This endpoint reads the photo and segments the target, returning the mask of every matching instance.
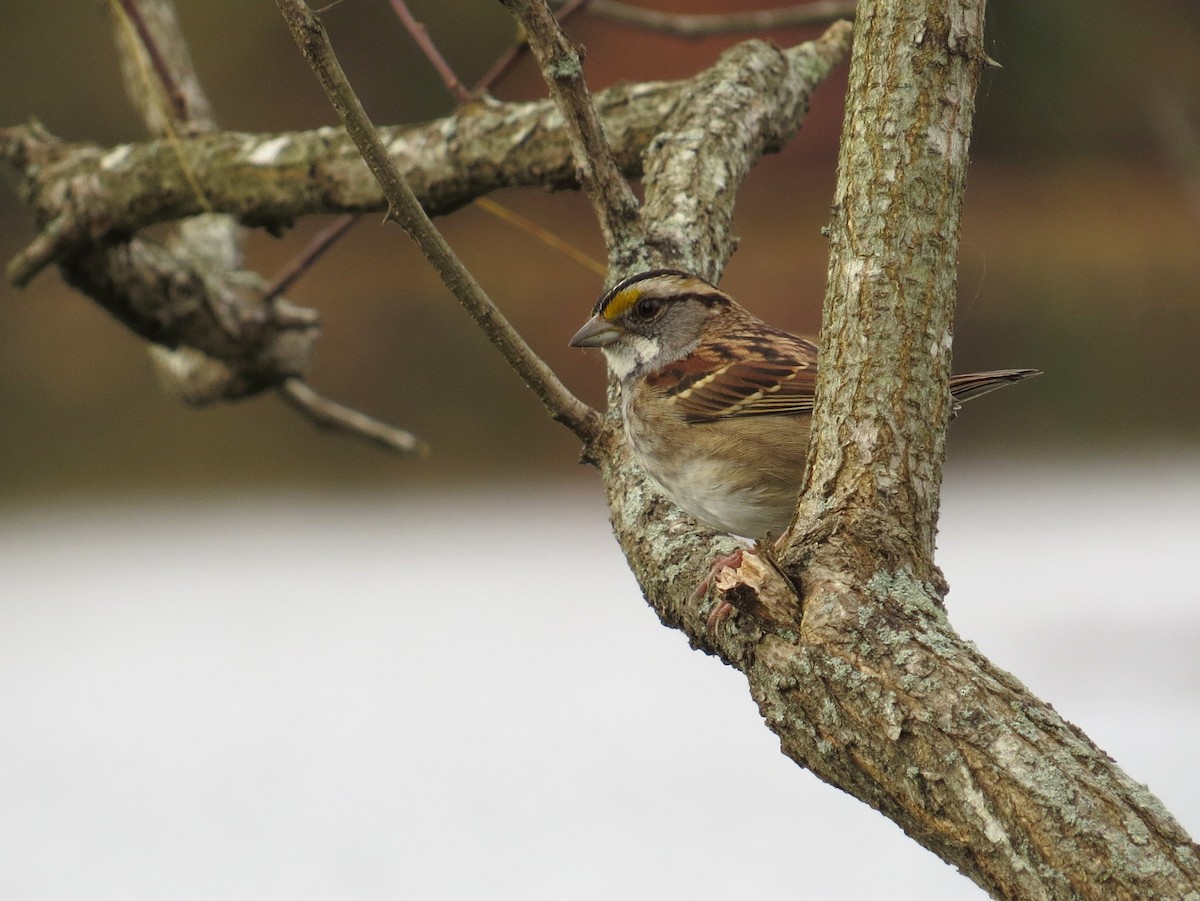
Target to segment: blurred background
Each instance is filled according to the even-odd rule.
[[[49,271],[23,291],[0,288],[0,732],[0,836],[22,852],[0,862],[0,887],[9,897],[395,897],[655,897],[727,895],[741,850],[763,861],[760,889],[776,890],[797,874],[844,897],[963,897],[974,889],[884,821],[783,761],[736,677],[655,625],[608,534],[597,476],[474,328],[400,230],[367,217],[288,294],[323,317],[311,383],[327,395],[415,432],[433,445],[431,460],[414,464],[315,430],[271,396],[197,413],[158,392],[143,344]],[[989,3],[987,71],[980,87],[961,245],[955,369],[1037,366],[1047,375],[972,406],[953,426],[940,547],[956,625],[1092,735],[1194,831],[1200,828],[1200,793],[1191,774],[1200,718],[1200,592],[1185,565],[1200,538],[1200,374],[1200,8],[1193,1],[1029,3]],[[818,331],[845,68],[818,90],[808,122],[790,147],[757,166],[738,199],[739,245],[722,285],[772,324],[814,335]],[[0,35],[0,126],[36,118],[59,137],[110,145],[144,136],[124,96],[102,3],[13,4]],[[252,133],[315,128],[335,119],[271,3],[180,2],[180,16],[221,126]],[[595,404],[603,400],[603,362],[565,346],[602,287],[598,277],[478,208],[438,221],[485,288],[573,390]],[[415,122],[449,113],[453,103],[384,0],[344,0],[324,16],[345,68],[377,123]],[[590,86],[693,75],[736,38],[687,42],[639,33],[582,15],[568,29],[586,48]],[[472,84],[515,37],[497,3],[411,1],[464,83]],[[578,195],[508,190],[494,198],[602,259],[599,234]],[[329,220],[311,219],[281,238],[252,235],[248,263],[268,277]],[[6,176],[0,194],[0,256],[7,261],[34,236]],[[543,97],[545,85],[527,60],[493,91],[501,100]],[[536,592],[510,573],[534,548],[551,557]],[[757,4],[656,0],[653,8],[713,13]],[[864,840],[882,863],[847,874],[844,854]],[[773,837],[732,835],[722,824],[775,823]],[[814,29],[765,35],[784,45],[815,36]],[[808,831],[795,833],[795,810],[813,810]],[[447,673],[445,653],[466,655]]]

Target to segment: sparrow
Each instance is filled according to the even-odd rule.
[[[618,283],[598,300],[589,319],[570,341],[571,347],[600,348],[621,388],[621,410],[628,441],[638,462],[676,505],[700,522],[716,530],[751,539],[780,536],[792,521],[804,475],[818,364],[818,347],[814,342],[770,326],[707,281],[681,270],[659,269],[638,273]],[[950,387],[954,405],[1041,373],[1033,369],[1007,369],[951,376]]]

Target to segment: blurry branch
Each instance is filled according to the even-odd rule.
[[[388,201],[387,218],[398,221],[438,272],[443,281],[507,361],[543,403],[554,420],[567,425],[586,445],[599,431],[599,414],[573,396],[509,323],[464,266],[431,221],[391,157],[341,69],[322,24],[302,0],[276,0],[301,50]]]
[[[305,248],[283,267],[262,290],[262,300],[269,303],[284,292],[310,269],[321,256],[359,221],[359,215],[346,214],[340,217],[316,235]]]
[[[1153,93],[1153,102],[1149,104],[1148,111],[1151,126],[1156,132],[1165,156],[1171,161],[1177,172],[1193,216],[1200,222],[1200,121],[1190,115],[1186,102],[1180,90],[1163,89]]]
[[[261,293],[254,290],[260,279],[241,270],[242,228],[230,215],[202,215],[181,221],[164,248],[139,238],[103,251],[82,254],[79,262],[64,263],[64,275],[107,307],[135,331],[153,342],[151,356],[165,391],[189,404],[202,405],[221,399],[235,399],[274,386],[291,405],[319,425],[358,435],[405,456],[421,455],[424,447],[412,436],[321,397],[301,380],[317,336],[316,314],[293,306],[279,296],[349,224],[328,231]],[[170,0],[111,0],[127,89],[150,129],[164,137],[202,213],[211,213],[211,206],[195,178],[200,159],[186,156],[178,131],[193,135],[215,132],[216,126],[192,64]],[[175,286],[165,298],[154,288],[165,284]],[[160,280],[173,269],[170,282]]]
[[[857,3],[852,0],[820,0],[816,2],[766,10],[717,14],[692,14],[663,12],[612,0],[589,0],[588,11],[591,16],[617,24],[666,35],[693,40],[709,36],[829,24],[840,19],[853,19]]]
[[[153,66],[160,86],[170,102],[172,115],[176,121],[183,123],[190,121],[187,100],[176,81],[167,62],[152,35],[145,19],[136,0],[118,0],[110,0],[134,30],[141,45]]]
[[[16,170],[21,195],[43,230],[53,227],[64,234],[56,241],[59,257],[70,256],[153,225],[198,215],[204,211],[180,171],[173,150],[162,140],[110,148],[62,142],[36,124],[0,129],[0,159]],[[441,216],[497,189],[520,186],[571,188],[578,184],[565,129],[552,101],[518,103],[475,103],[443,119],[419,125],[379,128],[380,136],[428,213]],[[220,132],[180,141],[213,209],[251,225],[283,230],[302,215],[383,212],[387,203],[345,131],[323,127],[314,131],[271,134]],[[642,174],[642,155],[664,120],[688,92],[693,80],[619,85],[597,94],[596,101],[620,168],[632,177]]]
[[[319,427],[345,432],[403,456],[414,457],[427,457],[429,452],[428,446],[409,432],[382,423],[358,411],[351,409],[321,396],[300,379],[290,376],[279,385],[278,392],[291,406]]]
[[[199,85],[170,3],[166,0],[143,0],[145,11],[133,0],[109,0],[107,7],[113,19],[117,47],[127,93],[152,134],[165,137],[189,189],[194,193],[199,212],[210,212],[210,207],[196,181],[194,171],[180,147],[177,127],[200,133],[214,129],[207,101]],[[9,263],[6,273],[15,286],[23,287],[42,269],[70,251],[74,236],[69,217],[64,214],[49,221],[39,236]]]
[[[110,0],[110,6],[117,20],[118,28],[128,32],[128,46],[141,51],[130,54],[136,66],[138,80],[143,87],[142,95],[148,100],[144,110],[159,104],[158,115],[147,117],[147,126],[151,128],[157,126],[168,142],[178,161],[183,174],[204,212],[212,211],[191,167],[181,148],[178,127],[189,127],[196,132],[215,130],[215,124],[209,119],[193,120],[189,117],[187,99],[177,84],[159,47],[153,36],[136,0]],[[169,110],[159,103],[160,92],[172,106]],[[145,63],[147,56],[155,68],[153,78]],[[227,228],[236,228],[236,223],[228,222]],[[199,93],[199,85],[196,81],[193,92]],[[155,21],[162,21],[161,11]],[[184,46],[180,35],[178,42]],[[155,89],[155,83],[161,90]]]
[[[127,94],[167,156],[163,164],[182,192],[190,195],[191,216],[181,218],[163,243],[140,236],[108,243],[74,244],[78,222],[68,209],[44,210],[38,219],[50,219],[61,243],[44,262],[56,259],[66,280],[101,304],[134,332],[151,342],[151,356],[165,392],[194,405],[247,396],[304,371],[317,336],[316,315],[280,300],[268,305],[261,303],[246,273],[240,272],[242,231],[234,216],[205,215],[211,208],[196,181],[199,159],[188,155],[178,134],[204,135],[217,129],[208,101],[203,92],[170,0],[112,0],[108,7],[112,14],[119,57]],[[54,144],[44,132],[32,129],[24,146],[18,149],[25,165],[37,168],[55,158]],[[34,272],[17,273],[16,282]]]
[[[393,7],[427,59],[442,78],[444,83],[460,105],[471,101],[496,79],[502,76],[519,55],[518,51],[528,46],[523,43],[502,56],[480,83],[479,87],[470,92],[465,88],[428,34],[426,27],[414,19],[404,0],[392,0]],[[536,223],[493,201],[480,197],[473,202],[484,210],[523,231],[603,277],[607,271],[567,242],[550,233]],[[572,0],[559,19],[564,19],[574,10],[581,9],[588,0]]]
[[[426,26],[415,19],[404,0],[391,0],[392,7],[422,52],[441,77],[445,86],[459,104],[471,101],[473,95],[461,82],[429,36]]]
[[[554,0],[555,17],[561,25],[578,13],[587,12],[595,18],[630,27],[671,36],[694,40],[709,36],[829,24],[840,19],[853,19],[857,0],[827,0],[776,9],[722,14],[689,14],[664,12],[610,0]],[[477,96],[491,90],[530,49],[527,41],[520,41],[498,59],[473,87],[472,94]]]
[[[610,264],[619,266],[637,257],[641,240],[637,202],[615,159],[586,83],[580,54],[565,34],[544,0],[500,0],[523,28],[526,39],[564,119],[580,182],[593,207],[609,253]]]
[[[112,15],[120,65],[127,94],[152,134],[162,137],[172,132],[174,126],[188,134],[212,131],[216,127],[209,102],[201,86],[170,0],[109,0],[107,7]],[[149,71],[154,73],[154,79],[145,77]]]

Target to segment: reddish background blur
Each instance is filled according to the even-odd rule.
[[[1004,460],[1189,449],[1200,435],[1195,345],[1200,328],[1200,10],[1194,2],[1084,3],[1029,4],[1010,1],[990,3],[987,50],[1003,67],[986,71],[977,102],[977,126],[962,238],[956,369],[1038,365],[1048,374],[970,409],[955,425],[951,456],[1004,467]],[[552,422],[467,320],[399,229],[366,219],[290,293],[297,302],[319,308],[324,324],[311,381],[319,391],[421,434],[436,451],[428,463],[403,463],[349,440],[320,434],[270,396],[197,413],[159,394],[142,344],[49,272],[23,292],[0,286],[0,477],[4,500],[28,502],[59,495],[409,483],[480,478],[582,478],[574,440]],[[742,240],[722,285],[774,324],[807,333],[817,331],[827,246],[820,234],[832,195],[845,69],[818,92],[808,124],[788,149],[758,166],[740,197],[736,223]],[[0,126],[36,117],[60,137],[110,144],[141,139],[144,131],[124,99],[106,17],[99,4],[26,4],[7,11],[0,47],[10,77],[0,80]],[[272,4],[210,0],[179,4],[194,56],[223,128],[260,132],[317,127],[335,119]],[[602,285],[595,275],[478,209],[468,208],[440,221],[449,239],[489,292],[571,387],[593,403],[603,400],[603,362],[565,347]],[[417,121],[446,114],[453,104],[384,1],[345,0],[326,15],[337,49],[370,113],[381,124]],[[586,47],[590,84],[687,76],[708,64],[733,38],[686,43],[578,17],[569,29]],[[472,83],[513,39],[513,27],[497,3],[411,2],[465,82]],[[547,226],[600,259],[598,231],[578,195],[508,190],[495,199]],[[258,233],[249,242],[249,263],[268,276],[326,222],[314,218],[279,240]],[[33,236],[7,179],[0,195],[0,255],[7,260]],[[545,87],[527,60],[494,93],[501,99],[541,97]],[[657,2],[654,7],[714,11],[757,4]],[[795,43],[817,31],[769,34],[778,43]]]

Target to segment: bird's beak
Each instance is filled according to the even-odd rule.
[[[571,347],[590,348],[605,347],[617,340],[622,331],[615,325],[598,314],[590,319],[573,337],[569,343]]]

